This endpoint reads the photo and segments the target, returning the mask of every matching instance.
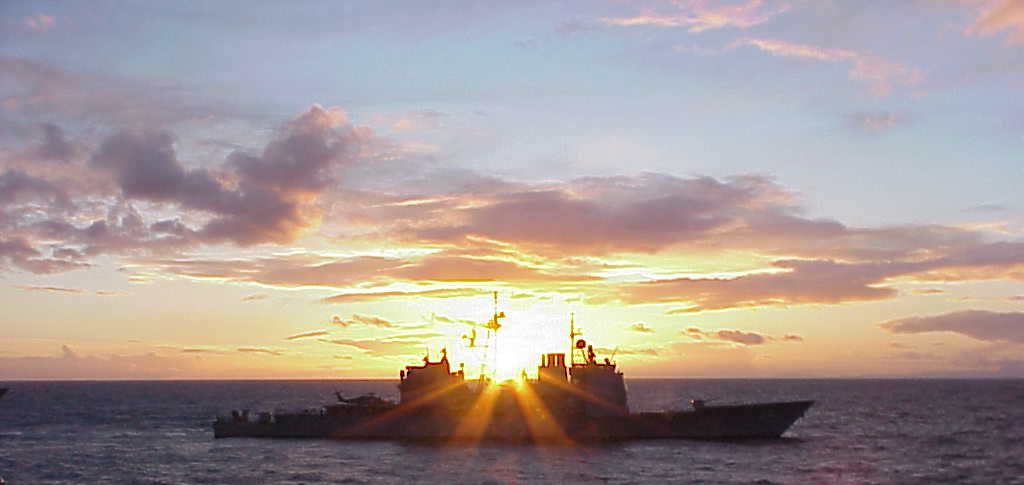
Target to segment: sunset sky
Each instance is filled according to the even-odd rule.
[[[536,365],[538,353],[566,349],[570,313],[602,356],[613,353],[627,377],[1024,376],[1024,2],[1009,0],[834,1],[681,0],[546,2],[3,2],[0,6],[0,379],[77,378],[397,378],[398,370],[446,347],[453,359],[477,370],[482,353],[461,337],[490,317],[494,290],[507,317],[497,339],[499,378]]]

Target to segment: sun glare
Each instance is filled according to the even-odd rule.
[[[467,378],[477,378],[482,370],[485,376],[497,382],[520,380],[524,372],[531,378],[535,376],[540,354],[552,352],[563,352],[566,344],[565,336],[568,331],[567,314],[565,326],[551,320],[549,310],[529,307],[507,309],[507,317],[500,319],[500,326],[496,332],[486,329],[487,322],[486,315],[493,313],[493,305],[481,306],[477,300],[470,308],[460,308],[452,313],[460,316],[457,323],[435,323],[436,329],[445,334],[448,349],[454,361],[464,363]],[[484,315],[484,318],[466,319],[466,315]],[[499,300],[499,313],[504,306]]]

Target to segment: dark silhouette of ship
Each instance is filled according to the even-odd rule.
[[[0,398],[1,398],[7,393],[8,389],[9,388],[0,388]]]
[[[467,380],[463,366],[453,372],[444,349],[438,362],[425,357],[422,365],[408,366],[400,372],[398,403],[371,394],[347,399],[337,392],[337,402],[306,411],[250,414],[246,411],[233,411],[230,417],[218,417],[214,424],[214,437],[317,438],[360,440],[417,440],[438,441],[583,442],[646,439],[754,439],[779,438],[815,402],[810,400],[733,405],[710,405],[695,399],[690,410],[634,413],[629,410],[623,375],[611,359],[598,359],[593,347],[583,340],[570,319],[570,340],[572,344],[568,363],[564,353],[542,354],[536,380],[496,383],[485,377]],[[492,320],[481,327],[496,334],[503,314],[495,311]],[[467,337],[473,346],[476,331]]]

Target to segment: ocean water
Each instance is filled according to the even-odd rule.
[[[819,402],[780,440],[753,442],[654,441],[576,446],[457,445],[434,446],[381,442],[343,442],[304,440],[213,439],[211,421],[232,408],[267,409],[312,407],[332,400],[335,389],[351,394],[373,391],[393,398],[397,392],[392,381],[17,382],[0,385],[11,389],[0,401],[0,475],[10,484],[187,484],[482,483],[687,483],[942,484],[947,483],[1024,484],[1024,380],[628,380],[633,410],[681,409],[690,398],[703,398],[715,402],[815,399]]]

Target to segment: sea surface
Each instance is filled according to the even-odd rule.
[[[212,484],[457,483],[576,483],[943,484],[947,483],[1024,484],[1024,380],[677,380],[629,380],[630,404],[634,410],[682,409],[692,397],[723,403],[814,398],[818,403],[780,440],[745,442],[654,441],[584,446],[449,445],[435,446],[382,442],[342,442],[307,440],[213,439],[212,419],[234,408],[261,410],[314,407],[332,400],[335,389],[351,395],[370,391],[396,398],[395,383],[383,381],[172,381],[150,382],[24,382],[0,383],[11,390],[0,401],[0,475],[9,484]]]

